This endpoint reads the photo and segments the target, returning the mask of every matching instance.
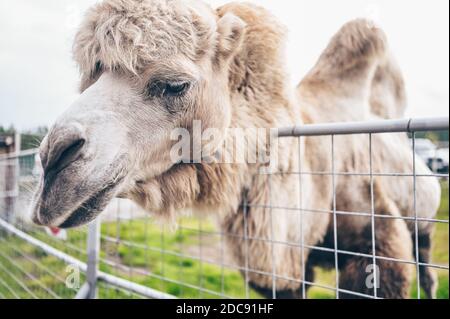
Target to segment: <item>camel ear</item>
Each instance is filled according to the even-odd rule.
[[[218,38],[217,57],[219,61],[227,61],[233,57],[237,50],[242,44],[244,37],[245,28],[246,26],[245,22],[238,17],[232,14],[228,13],[219,19],[217,31],[218,31]]]

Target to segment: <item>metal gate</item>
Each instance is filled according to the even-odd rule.
[[[410,264],[415,267],[416,281],[411,293],[411,298],[423,298],[420,288],[420,268],[428,268],[437,270],[441,287],[438,293],[438,298],[448,298],[448,147],[447,152],[447,167],[443,158],[430,156],[428,163],[434,174],[425,176],[416,174],[415,166],[418,150],[418,135],[444,133],[448,137],[448,118],[431,119],[389,120],[376,122],[342,123],[307,125],[279,130],[279,137],[300,139],[316,137],[327,138],[329,143],[331,163],[335,161],[335,140],[344,135],[365,135],[371,160],[373,152],[373,136],[380,134],[409,133],[411,140],[411,157],[414,169],[411,174],[395,172],[374,172],[370,164],[370,172],[338,172],[333,165],[328,172],[306,172],[301,169],[291,173],[299,176],[316,175],[330,176],[333,181],[339,176],[351,176],[372,179],[380,176],[389,177],[394,184],[399,178],[411,178],[414,186],[418,177],[439,178],[443,191],[441,210],[435,219],[420,219],[415,211],[413,217],[388,217],[379,215],[373,210],[366,212],[353,212],[339,211],[336,206],[337,190],[333,187],[334,206],[328,211],[313,211],[300,208],[291,210],[301,218],[304,213],[329,214],[336,224],[337,216],[348,215],[370,218],[373,226],[376,218],[400,219],[414,224],[417,232],[419,223],[426,222],[436,224],[433,262],[420,262],[418,257],[419,239],[417,234],[414,240],[416,260],[404,260],[339,249],[337,242],[338,228],[334,228],[334,248],[306,245],[303,241],[295,243],[279,242],[273,239],[250,238],[244,233],[244,244],[251,240],[267,240],[273,245],[288,245],[334,256],[334,269],[327,271],[318,269],[318,278],[313,282],[298,278],[287,278],[275,272],[265,272],[235,263],[228,256],[224,242],[227,236],[237,236],[219,230],[212,221],[203,218],[185,217],[179,219],[176,231],[154,221],[146,213],[127,201],[115,200],[98,220],[87,227],[56,233],[31,226],[25,215],[32,191],[40,172],[35,150],[0,157],[0,176],[5,176],[14,170],[18,177],[14,185],[6,185],[6,179],[0,180],[0,266],[0,298],[257,298],[262,297],[249,286],[248,275],[254,273],[271,277],[274,283],[278,280],[292,281],[303,285],[303,297],[316,298],[338,298],[341,293],[352,294],[356,297],[379,298],[376,293],[367,295],[345,290],[339,287],[338,256],[358,256],[371,258],[375,267],[380,260],[387,259],[393,262]],[[273,289],[273,298],[277,298],[277,290]],[[417,198],[415,187],[412,199]],[[252,204],[244,203],[249,209]],[[373,182],[371,192],[373,202]],[[373,236],[372,245],[377,240]],[[268,207],[274,210],[278,207]]]

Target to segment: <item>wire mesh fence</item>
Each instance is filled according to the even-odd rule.
[[[101,220],[87,227],[65,231],[37,228],[27,221],[26,214],[32,191],[40,174],[36,151],[0,157],[0,176],[16,174],[17,185],[6,185],[6,177],[0,184],[0,298],[263,298],[334,298],[349,297],[384,298],[377,293],[383,282],[378,267],[409,267],[413,282],[409,298],[427,298],[427,291],[435,291],[437,298],[448,298],[448,147],[429,149],[424,147],[425,138],[437,139],[438,133],[448,139],[448,119],[432,120],[384,121],[372,123],[349,123],[305,126],[279,130],[280,138],[297,140],[299,159],[305,143],[318,143],[328,150],[329,157],[323,171],[313,171],[300,161],[299,165],[285,172],[263,173],[259,177],[267,182],[268,192],[280,194],[291,190],[271,188],[271,181],[285,175],[295,176],[298,183],[298,205],[291,207],[278,207],[269,203],[262,205],[245,198],[241,204],[241,218],[236,218],[237,228],[225,228],[212,214],[180,217],[175,226],[156,220],[130,202],[116,199],[102,215]],[[280,237],[274,233],[283,219],[294,220],[304,230],[308,215],[320,215],[329,220],[326,237],[312,244],[302,236],[294,238]],[[328,185],[332,190],[332,202],[326,210],[305,206],[302,199],[311,195],[304,191],[302,185],[308,178]],[[412,251],[407,254],[385,253],[380,242],[385,242],[386,231],[399,224],[407,225]],[[350,135],[363,146],[364,170],[358,171],[337,164]],[[377,188],[381,181],[396,196],[401,196],[411,211],[396,214],[383,210]],[[409,134],[411,145],[408,157],[400,166],[386,165],[391,158],[399,158],[399,152],[386,153],[381,142],[404,137]],[[428,180],[437,180],[442,190],[441,205],[437,213],[425,211],[427,199],[421,195]],[[362,270],[364,276],[351,277],[364,280],[371,276],[372,288],[360,290],[344,282],[354,260],[373,268]],[[256,234],[250,212],[266,214],[268,225],[266,234]],[[349,221],[365,225],[364,244],[348,243],[354,238],[348,226]],[[348,197],[354,192],[353,185],[369,185],[366,198]],[[283,257],[281,250],[297,256],[296,265]],[[393,230],[391,239],[396,243],[406,239]],[[251,254],[255,247],[264,247],[265,255]],[[395,194],[403,185],[408,185],[409,193]],[[430,287],[436,274],[439,288]],[[285,287],[295,287],[295,293],[287,294]],[[241,257],[234,259],[236,244]],[[420,169],[424,163],[428,164],[429,170]],[[263,265],[259,259],[268,259]]]
[[[58,236],[49,229],[44,229],[33,226],[27,217],[33,191],[37,184],[40,173],[37,150],[30,150],[18,154],[0,155],[0,269],[0,297],[5,298],[57,298],[75,298],[80,284],[84,279],[84,274],[75,263],[62,259],[58,253],[70,255],[74,261],[85,260],[86,256],[86,228],[70,231],[69,235]],[[71,274],[75,272],[75,276],[72,281]],[[56,250],[57,254],[51,254]]]

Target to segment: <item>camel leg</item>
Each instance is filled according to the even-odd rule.
[[[303,299],[303,284],[298,289],[294,290],[276,290],[276,299]],[[267,299],[273,299],[273,290],[268,288],[260,288],[257,284],[250,282],[249,285],[250,287],[262,296]],[[313,265],[308,262],[305,271],[305,275],[306,281],[310,282],[314,282],[314,272]],[[306,294],[309,289],[309,285],[305,285],[306,290]]]
[[[410,283],[413,272],[413,265],[401,261],[411,262],[413,249],[411,234],[405,221],[401,219],[383,218],[379,217],[374,219],[375,234],[372,233],[372,223],[367,224],[361,234],[355,240],[349,251],[366,254],[370,256],[350,256],[342,266],[340,274],[340,288],[349,291],[374,296],[377,287],[377,297],[388,299],[405,299],[409,297],[410,291]],[[401,216],[397,206],[383,191],[382,185],[376,180],[374,185],[375,199],[375,212],[379,214],[387,214],[394,217]],[[360,297],[350,294],[341,294],[340,297],[354,299]],[[375,248],[376,264],[375,269],[373,263],[373,248]],[[373,234],[375,238],[375,246],[372,239]],[[384,257],[390,259],[380,259]]]
[[[421,266],[419,269],[420,280],[420,284],[426,295],[430,299],[437,299],[437,293],[438,283],[437,274],[435,270],[429,267]],[[431,262],[432,236],[432,232],[425,234],[419,234],[418,242],[419,246],[419,262],[422,263],[428,264]],[[416,248],[414,243],[413,247],[414,256],[416,256]],[[412,240],[415,244],[415,235],[413,235]]]
[[[376,273],[373,267],[373,258],[369,257],[354,256],[348,258],[340,273],[340,288],[349,291],[374,296],[374,280],[376,276],[378,284],[377,297],[389,299],[404,299],[409,297],[410,289],[410,282],[413,272],[413,267],[409,264],[395,261],[380,259],[376,259]],[[383,218],[377,218],[375,221],[376,226],[375,235],[375,254],[379,257],[391,258],[407,261],[411,261],[412,244],[411,237],[406,224],[403,220],[398,220]],[[372,238],[371,225],[368,225],[358,242],[350,251],[361,252],[370,255],[373,253],[372,246]],[[341,293],[339,298],[355,299],[360,297],[350,294]]]

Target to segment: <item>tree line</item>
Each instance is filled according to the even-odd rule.
[[[39,147],[42,140],[47,133],[49,129],[45,126],[41,126],[34,129],[27,130],[20,132],[21,136],[21,150],[26,150],[35,148]],[[15,129],[14,126],[4,127],[0,125],[0,135],[4,135],[15,134],[18,130]]]

